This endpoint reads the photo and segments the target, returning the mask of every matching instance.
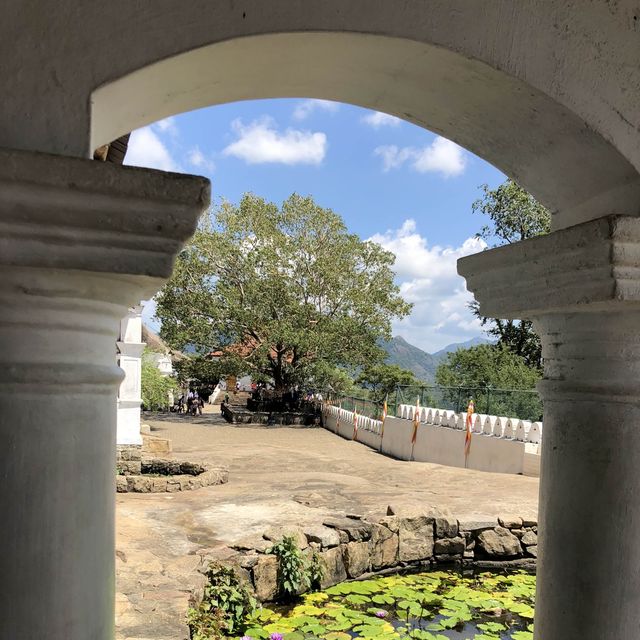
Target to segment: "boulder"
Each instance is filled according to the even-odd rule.
[[[369,546],[368,542],[351,542],[343,547],[343,561],[348,577],[355,578],[368,571],[370,565]]]
[[[267,555],[262,555],[253,568],[253,581],[256,597],[261,602],[274,600],[278,594],[278,586],[277,582],[278,576],[278,560],[275,556]]]
[[[533,545],[526,548],[526,550],[527,554],[535,558],[537,558],[538,552],[538,547],[537,545]]]
[[[347,576],[346,570],[344,564],[342,550],[340,547],[334,547],[318,554],[324,570],[323,578],[320,585],[323,589],[346,580]]]
[[[457,519],[443,515],[435,517],[435,534],[436,538],[454,538],[458,536],[459,528]]]
[[[464,553],[466,546],[466,542],[464,537],[454,537],[452,538],[444,538],[436,540],[434,546],[434,553],[437,555],[458,555]]]
[[[260,553],[264,553],[271,547],[273,543],[256,534],[256,535],[246,537],[234,543],[230,544],[231,548],[242,551],[244,550],[251,551],[255,550]]]
[[[476,534],[484,530],[493,529],[496,525],[495,521],[484,520],[482,521],[459,521],[459,528],[460,532],[468,532]]]
[[[325,549],[334,547],[340,545],[340,537],[338,533],[335,529],[320,525],[316,526],[311,526],[305,529],[304,532],[309,543],[316,543]]]
[[[403,517],[398,519],[399,555],[400,562],[410,562],[428,559],[433,556],[434,540],[434,519],[430,516],[421,515],[413,517]]]
[[[519,529],[523,526],[523,522],[522,518],[515,516],[502,516],[498,518],[499,524],[503,527],[509,529]]]
[[[497,527],[494,529],[482,531],[478,536],[478,543],[481,550],[488,556],[503,557],[508,557],[520,555],[522,551],[519,539],[507,529],[503,527]]]
[[[399,544],[398,535],[385,526],[381,525],[376,525],[373,530],[370,545],[370,553],[371,565],[374,570],[395,566],[398,562],[398,556]]]
[[[238,560],[238,566],[244,569],[250,569],[254,567],[258,562],[261,556],[257,554],[248,554],[241,556]]]
[[[526,546],[537,545],[537,534],[531,531],[526,531],[520,542]]]
[[[293,527],[271,527],[263,534],[263,538],[274,543],[280,542],[285,536],[289,536],[293,537],[299,549],[304,551],[308,546],[307,537],[299,528]]]
[[[324,520],[322,524],[326,526],[337,530],[346,533],[349,541],[366,541],[371,538],[372,528],[373,528],[371,523],[361,520],[344,517],[345,518],[331,518]]]

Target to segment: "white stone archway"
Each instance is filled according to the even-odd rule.
[[[623,373],[636,370],[637,244],[640,231],[623,216],[640,216],[640,72],[638,62],[639,9],[635,0],[617,2],[418,0],[218,0],[160,0],[147,4],[116,0],[99,6],[85,0],[59,0],[53,12],[45,1],[8,0],[0,33],[0,147],[23,150],[0,152],[0,188],[5,305],[0,313],[0,350],[6,378],[0,401],[4,425],[2,500],[11,507],[11,525],[0,530],[1,571],[12,578],[0,601],[1,640],[46,637],[55,640],[106,640],[112,636],[114,395],[118,377],[111,359],[119,316],[169,275],[172,259],[208,198],[203,180],[59,157],[88,157],[93,147],[159,117],[209,104],[263,97],[305,96],[345,101],[391,113],[450,137],[513,176],[554,211],[554,233],[537,244],[487,252],[461,264],[483,306],[497,315],[533,316],[545,334],[546,381],[542,389],[554,409],[545,419],[548,446],[543,449],[542,528],[537,637],[552,640],[632,638],[640,627],[640,554],[634,541],[640,506],[635,467],[638,383]],[[588,531],[591,511],[612,521],[605,547]],[[35,385],[51,399],[24,412],[15,407],[16,396],[29,397]],[[63,467],[72,457],[81,461],[82,484],[70,484]],[[564,535],[572,527],[582,530],[582,546],[563,548]],[[522,280],[523,266],[537,277],[522,293],[514,284]],[[590,553],[585,576],[578,575],[583,553]],[[599,448],[597,433],[607,433],[606,449]],[[567,236],[565,228],[587,223]],[[42,604],[34,617],[33,600]]]

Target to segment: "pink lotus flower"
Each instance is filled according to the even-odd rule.
[[[375,612],[375,616],[379,618],[385,618],[388,614],[388,612],[384,610],[379,610]]]

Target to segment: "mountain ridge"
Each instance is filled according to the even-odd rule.
[[[399,366],[412,372],[419,380],[429,383],[433,383],[438,365],[445,359],[448,354],[462,348],[467,348],[481,344],[492,343],[489,339],[479,336],[473,338],[467,341],[458,343],[452,343],[432,354],[425,351],[413,345],[401,336],[395,336],[389,341],[385,341],[381,345],[387,354],[387,363]]]

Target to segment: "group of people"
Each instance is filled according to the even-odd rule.
[[[186,397],[182,394],[178,400],[177,407],[177,412],[195,416],[196,415],[203,415],[204,399],[195,391],[190,389]]]

